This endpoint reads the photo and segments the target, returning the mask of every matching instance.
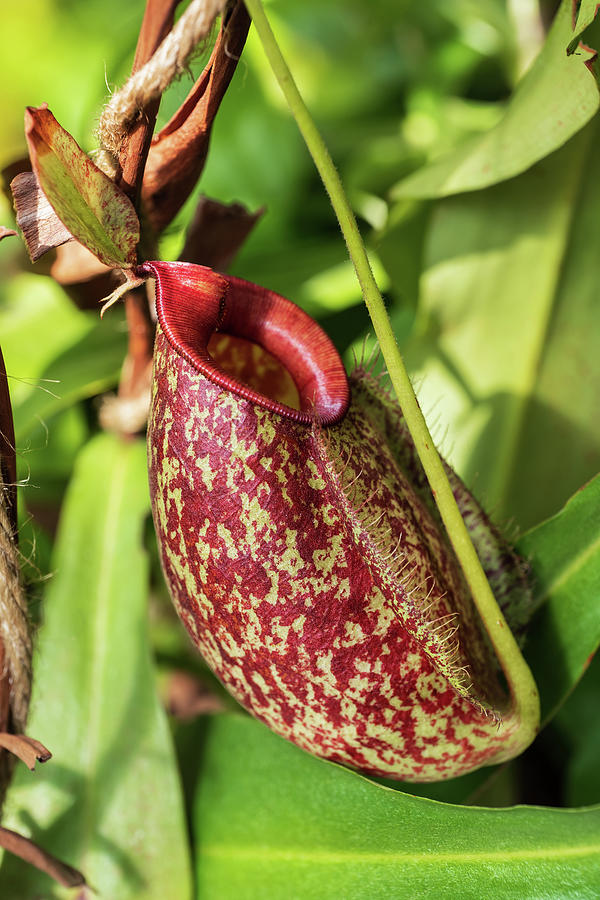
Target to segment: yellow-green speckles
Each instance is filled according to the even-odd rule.
[[[246,543],[249,548],[257,549],[261,546],[264,539],[264,532],[276,533],[276,527],[272,521],[267,507],[261,503],[261,499],[259,495],[255,493],[251,498],[248,494],[240,493],[241,508],[240,517],[240,521],[246,530]]]
[[[271,445],[275,440],[276,436],[276,431],[272,420],[272,416],[265,410],[256,407],[257,431],[257,437],[267,446]]]
[[[211,459],[210,454],[206,454],[203,456],[195,458],[195,466],[200,472],[203,481],[208,491],[213,489],[214,482],[217,472],[211,463]]]
[[[327,547],[313,551],[313,560],[316,571],[325,576],[331,575],[335,569],[347,566],[343,544],[343,536],[338,534],[333,534],[331,537]]]
[[[296,541],[297,531],[290,529],[286,529],[285,538],[286,549],[284,550],[276,561],[277,568],[281,571],[285,572],[292,576],[296,576],[303,567],[303,561],[296,545]]]
[[[239,557],[239,553],[236,542],[231,532],[224,523],[217,523],[217,534],[224,542],[227,555],[230,559],[236,559]]]
[[[308,459],[306,463],[307,470],[312,473],[307,479],[307,482],[310,487],[319,490],[324,490],[326,485],[324,479],[320,474],[317,466],[314,460]]]

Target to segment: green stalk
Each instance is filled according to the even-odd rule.
[[[378,289],[356,221],[345,194],[341,180],[326,146],[300,94],[267,19],[260,0],[244,0],[268,60],[323,182],[339,222],[392,384],[431,488],[437,506],[473,598],[506,677],[512,698],[511,718],[518,721],[520,728],[519,742],[525,748],[534,739],[539,723],[539,696],[533,677],[497,604],[455,500],[441,460],[432,439],[409,378],[386,311],[384,302]]]

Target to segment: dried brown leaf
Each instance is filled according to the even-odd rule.
[[[25,735],[0,732],[0,747],[4,748],[16,756],[27,765],[30,770],[34,771],[36,762],[46,762],[51,758],[52,754],[45,746],[38,741]]]
[[[32,262],[38,260],[44,253],[69,241],[73,240],[73,236],[60,220],[42,190],[34,173],[26,172],[18,175],[10,182],[17,223],[22,233]]]
[[[0,188],[5,197],[10,201],[11,200],[10,183],[17,175],[31,171],[31,163],[28,156],[15,158],[9,163],[0,169]]]
[[[203,196],[198,202],[193,219],[187,230],[184,246],[180,255],[179,260],[198,264],[222,271],[227,269],[232,260],[263,213],[263,208],[252,214],[243,205],[236,203],[227,205]]]
[[[19,857],[47,874],[64,887],[82,887],[86,885],[86,880],[81,872],[57,859],[29,839],[11,830],[0,827],[0,847]]]
[[[244,45],[250,21],[244,4],[238,2],[229,16],[225,18],[211,57],[206,67],[177,113],[153,140],[148,157],[142,188],[144,206],[151,224],[157,233],[163,230],[174,217],[191,192],[203,169],[208,150],[211,128],[220,104],[233,75]]]
[[[10,236],[17,236],[17,232],[14,230],[0,225],[0,240]]]

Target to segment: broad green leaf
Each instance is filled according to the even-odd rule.
[[[76,457],[90,436],[90,430],[86,413],[81,404],[68,407],[58,414],[47,424],[38,423],[39,431],[33,430],[27,440],[19,445],[18,479],[22,499],[26,506],[32,505],[37,511],[42,507],[58,509],[71,476]]]
[[[525,171],[535,163],[561,146],[590,120],[597,110],[600,102],[598,89],[584,63],[593,56],[593,51],[582,50],[567,56],[567,49],[573,37],[572,0],[563,0],[542,51],[515,91],[500,122],[484,135],[478,136],[446,157],[425,167],[398,184],[394,192],[394,197],[440,197],[483,188],[505,180]]]
[[[92,326],[92,316],[77,309],[68,298],[64,291],[51,279],[28,273],[0,281],[0,337],[8,375],[13,406],[17,407],[31,392],[33,382],[40,378],[48,363],[83,336]]]
[[[82,399],[92,396],[116,383],[126,350],[127,336],[122,314],[116,309],[101,321],[94,314],[76,309],[60,287],[50,279],[29,274],[20,276],[7,285],[0,286],[0,336],[8,374],[15,421],[17,446],[23,466],[27,464],[27,454],[30,449],[44,447],[46,443],[46,428],[51,417]]]
[[[52,416],[82,399],[95,395],[115,384],[126,352],[126,335],[119,326],[118,320],[112,321],[108,319],[91,323],[86,332],[56,357],[49,362],[41,377],[14,411],[17,441],[36,440],[37,445],[43,444],[44,426]]]
[[[33,775],[20,768],[7,798],[5,824],[27,833],[51,852],[81,869],[99,896],[121,900],[188,900],[191,892],[187,840],[180,789],[168,725],[155,693],[155,676],[147,638],[146,608],[148,564],[141,545],[143,525],[149,506],[144,445],[141,441],[124,443],[111,436],[100,436],[87,445],[78,461],[63,511],[53,566],[55,573],[44,600],[44,622],[38,634],[32,707],[28,730],[51,748],[54,759]],[[0,870],[0,896],[25,899],[73,896],[51,885],[47,878],[6,854]]]
[[[570,748],[566,768],[565,802],[572,807],[586,803],[600,803],[600,768],[597,763],[600,758],[600,720],[597,714],[600,691],[600,654],[596,653],[582,679],[552,722],[552,729],[558,732],[564,746]]]
[[[270,733],[264,726],[244,716],[224,715],[206,720],[197,730],[199,765],[195,799],[198,898],[265,900],[272,898],[349,898],[353,899],[434,897],[470,900],[492,897],[524,900],[544,898],[593,897],[600,879],[600,809],[562,810],[526,807],[498,810],[450,806],[388,790],[342,768],[320,761]]]
[[[575,52],[584,32],[596,18],[598,13],[598,5],[597,0],[578,0],[579,6],[574,27],[572,40],[569,46],[569,52]]]
[[[131,201],[88,157],[70,134],[61,127],[45,104],[44,105],[38,108],[27,107],[25,119],[25,130],[32,166],[41,188],[61,221],[74,236],[106,265],[127,268],[137,265],[136,249],[140,236],[139,221]]]
[[[425,249],[425,267],[415,333],[418,337],[407,349],[409,367],[417,382],[422,406],[434,421],[436,438],[448,435],[442,450],[500,524],[511,519],[523,530],[556,513],[574,491],[600,469],[600,421],[597,412],[600,389],[600,356],[596,347],[600,328],[600,306],[597,301],[597,249],[593,238],[600,201],[600,165],[595,151],[599,125],[595,121],[563,148],[520,177],[486,190],[440,201],[433,215]]]
[[[572,497],[561,512],[524,535],[517,548],[530,561],[536,603],[540,608],[531,625],[525,652],[540,690],[543,720],[550,719],[581,677],[591,657],[600,645],[600,474]]]

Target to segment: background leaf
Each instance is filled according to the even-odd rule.
[[[96,322],[90,318],[86,332],[49,362],[40,377],[41,385],[34,385],[15,410],[15,424],[19,440],[24,441],[30,438],[36,426],[41,422],[47,423],[54,415],[70,407],[80,400],[100,393],[116,383],[122,363],[127,336],[122,329],[118,318],[107,322]]]
[[[600,878],[600,809],[568,811],[524,807],[506,810],[477,809],[444,805],[385,789],[351,772],[316,759],[269,732],[263,725],[242,716],[220,715],[197,724],[197,746],[203,760],[196,789],[195,818],[197,850],[198,898],[284,898],[292,894],[298,898],[442,897],[474,900],[491,895],[499,898],[592,897]]]
[[[582,679],[567,702],[558,712],[552,723],[553,729],[558,735],[558,744],[562,746],[563,757],[568,756],[565,789],[565,802],[572,806],[600,802],[600,770],[598,766],[600,755],[600,721],[597,716],[598,700],[600,693],[600,654],[596,653]]]
[[[453,154],[418,171],[397,186],[394,197],[440,197],[486,187],[519,174],[561,146],[587,123],[597,111],[600,100],[597,87],[584,64],[594,53],[581,50],[573,55],[566,55],[573,36],[572,18],[573,0],[563,0],[543,49],[528,73],[524,76],[498,124],[481,136],[475,137],[468,146],[461,146]],[[596,34],[586,39],[595,42]]]
[[[144,443],[123,443],[111,436],[98,436],[86,448],[78,462],[62,517],[54,562],[55,574],[47,591],[35,662],[35,682],[29,730],[52,749],[53,760],[33,776],[20,768],[7,798],[5,824],[30,835],[47,849],[81,869],[101,897],[187,900],[191,893],[186,834],[179,786],[167,723],[155,693],[154,671],[148,652],[146,615],[147,561],[141,547],[142,523],[149,510]],[[71,896],[57,887],[52,893],[47,877],[27,868],[23,863],[5,855],[0,872],[0,893],[7,897]]]
[[[582,676],[592,656],[600,645],[600,474],[569,500],[561,512],[524,535],[519,542],[518,549],[531,564],[536,603],[541,607],[530,626],[525,652],[541,692],[542,720],[551,718]]]
[[[425,267],[415,329],[418,338],[406,347],[411,371],[419,386],[419,399],[435,424],[438,439],[451,423],[452,447],[444,447],[451,462],[500,524],[511,520],[523,530],[556,512],[574,491],[600,469],[600,421],[595,413],[600,389],[600,357],[595,346],[600,328],[600,307],[597,301],[597,253],[590,235],[600,197],[600,173],[595,146],[598,125],[594,122],[581,134],[521,177],[486,190],[443,200],[434,211],[425,247]]]

